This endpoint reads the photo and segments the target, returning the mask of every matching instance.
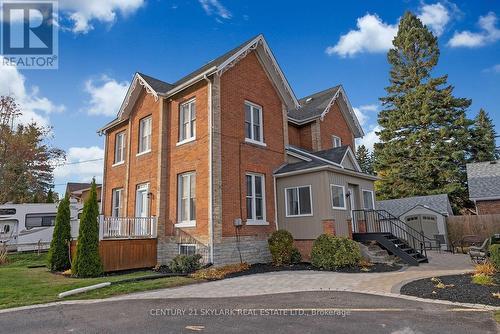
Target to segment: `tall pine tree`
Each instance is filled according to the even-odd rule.
[[[498,149],[496,147],[496,134],[493,123],[487,112],[481,108],[477,116],[475,117],[473,127],[471,131],[471,156],[470,158],[471,162],[480,162],[496,160],[500,157]]]
[[[373,154],[369,152],[365,145],[361,145],[357,148],[355,156],[363,172],[369,174],[374,174],[373,163],[374,163]]]
[[[438,62],[439,54],[437,39],[417,17],[410,12],[406,12],[400,22],[398,32],[393,41],[393,48],[388,51],[388,61],[391,65],[390,74],[390,86],[386,88],[387,96],[380,99],[384,109],[379,113],[378,120],[382,129],[379,133],[381,142],[375,146],[375,168],[382,179],[377,186],[379,198],[389,199],[420,195],[448,193],[456,210],[462,207],[466,198],[465,153],[470,141],[469,130],[470,122],[465,115],[465,111],[471,104],[471,100],[453,97],[453,87],[447,83],[447,76],[431,77],[432,71]]]

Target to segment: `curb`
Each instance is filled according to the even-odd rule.
[[[111,282],[103,282],[105,283],[101,283],[85,287],[75,289],[64,292],[58,294],[58,298],[63,298],[68,296],[85,292],[101,288],[112,285],[111,284]]]

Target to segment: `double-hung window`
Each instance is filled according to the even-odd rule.
[[[116,133],[115,140],[115,147],[114,164],[119,164],[124,162],[125,158],[125,150],[126,134],[124,131],[117,134]]]
[[[342,142],[340,137],[336,136],[332,136],[332,144],[333,148],[339,147],[342,146]]]
[[[178,226],[196,226],[196,172],[190,172],[188,173],[180,174],[178,177]]]
[[[336,185],[332,184],[331,187],[332,207],[334,209],[345,209],[345,190],[344,186]]]
[[[265,205],[265,188],[264,175],[260,174],[248,173],[246,176],[246,198],[247,220],[247,225],[256,224],[266,224]]]
[[[121,217],[122,215],[122,198],[123,188],[112,189],[112,217]]]
[[[298,187],[285,188],[286,200],[285,198],[286,214],[287,217],[302,216],[308,216],[312,215],[312,207],[311,186],[302,186]]]
[[[195,99],[186,102],[180,105],[179,116],[179,142],[183,142],[187,141],[194,140],[196,136],[196,114]]]
[[[263,130],[262,107],[249,102],[245,102],[245,135],[246,141],[255,143],[264,144]]]
[[[362,191],[363,195],[363,199],[364,209],[373,210],[374,208],[374,200],[373,191],[369,190],[364,190]]]
[[[152,118],[153,117],[149,116],[140,120],[139,133],[139,145],[138,154],[149,152],[151,149],[152,126]]]

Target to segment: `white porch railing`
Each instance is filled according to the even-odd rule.
[[[154,217],[110,217],[100,216],[99,228],[100,236],[100,240],[111,239],[151,239],[157,237],[157,218],[153,216]]]

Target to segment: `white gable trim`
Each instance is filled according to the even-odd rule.
[[[342,86],[340,87],[332,98],[329,102],[327,106],[320,116],[320,120],[323,122],[324,118],[331,109],[331,108],[337,100],[339,96],[342,96],[342,100],[343,100],[347,107],[347,112],[340,106],[341,111],[346,119],[349,126],[355,135],[356,138],[360,138],[364,136],[364,132],[361,126],[346,94]]]
[[[128,90],[124,100],[120,108],[118,115],[119,120],[123,119],[124,116],[128,116],[140,93],[143,86],[147,93],[155,97],[155,101],[158,101],[159,96],[157,92],[144,80],[140,74],[136,73]]]
[[[296,153],[289,150],[286,150],[286,154],[299,159],[307,162],[311,162],[313,160],[302,155]]]
[[[353,162],[357,172],[362,172],[361,167],[360,167],[350,146],[349,145],[341,161],[341,165],[343,166],[344,161],[347,155],[348,156],[350,157],[352,162]]]
[[[217,67],[217,72],[220,76],[226,71],[234,66],[238,62],[245,57],[251,52],[255,50],[260,56],[264,56],[270,60],[274,73],[269,73],[269,77],[273,80],[284,100],[289,108],[299,108],[300,105],[294,93],[271,51],[266,41],[262,35],[259,35],[240,50]],[[284,88],[284,92],[279,88],[280,86]],[[264,68],[269,72],[265,65]],[[262,49],[263,52],[258,52]],[[274,74],[277,74],[277,79]]]

